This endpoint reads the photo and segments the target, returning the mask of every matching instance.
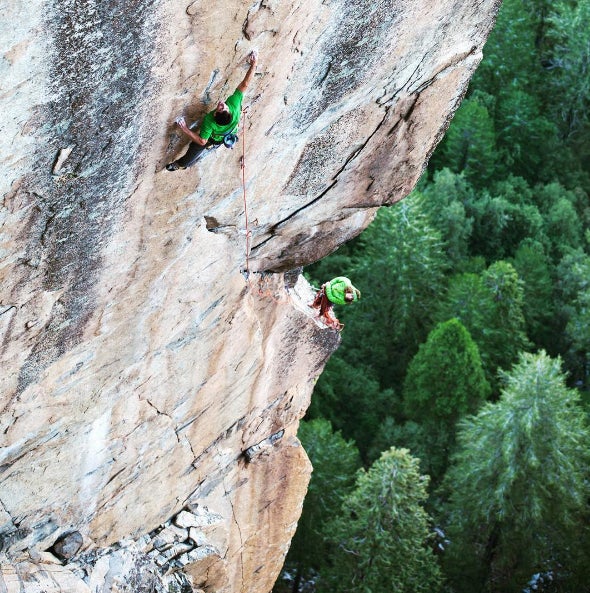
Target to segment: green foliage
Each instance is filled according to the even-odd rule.
[[[506,388],[497,404],[488,404],[473,418],[463,421],[458,437],[459,450],[447,478],[447,487],[451,493],[450,522],[453,551],[448,563],[458,591],[488,590],[512,592],[520,591],[534,572],[551,570],[563,580],[586,571],[570,544],[579,529],[587,510],[588,482],[588,431],[585,425],[585,415],[578,403],[578,393],[567,388],[558,362],[542,352],[536,355],[522,354],[519,362],[506,377]]]
[[[431,485],[436,487],[446,472],[450,452],[454,445],[455,439],[454,432],[449,431],[448,427],[443,422],[417,423],[412,420],[397,424],[393,417],[386,417],[377,431],[368,454],[369,460],[373,461],[379,458],[381,452],[393,446],[407,448],[413,456],[419,459],[421,472],[431,477]]]
[[[582,227],[576,211],[571,202],[565,198],[562,198],[551,207],[548,213],[547,220],[547,234],[552,240],[554,256],[558,258],[572,249],[581,247],[582,243]]]
[[[403,393],[405,414],[414,422],[405,427],[400,435],[408,439],[403,443],[423,461],[421,467],[428,472],[436,484],[441,480],[447,468],[448,457],[455,445],[455,425],[458,419],[477,410],[490,394],[491,388],[485,377],[477,347],[465,327],[455,318],[436,326],[411,362],[405,380]]]
[[[530,183],[549,182],[558,177],[571,184],[582,184],[589,189],[588,164],[590,160],[590,127],[588,117],[589,88],[587,36],[589,17],[589,0],[553,3],[548,0],[504,0],[495,26],[484,48],[484,58],[473,79],[470,93],[459,110],[439,150],[433,157],[431,170],[449,166],[456,172],[463,171],[460,157],[464,152],[460,139],[485,129],[479,144],[488,148],[482,151],[484,162],[489,162],[489,154],[494,155],[495,169],[486,171],[481,176],[471,167],[468,177],[476,187],[484,187],[488,181],[500,179],[510,172],[525,177]],[[477,109],[468,102],[475,98],[481,107]],[[461,108],[470,114],[461,115]]]
[[[590,2],[586,0],[579,0],[574,3],[559,1],[554,3],[549,20],[550,24],[549,37],[551,48],[546,59],[551,73],[550,81],[554,95],[560,99],[555,103],[566,133],[570,134],[579,130],[588,124],[588,110],[590,106],[590,53],[588,47],[588,32],[590,28]]]
[[[450,267],[460,266],[468,254],[469,239],[472,231],[473,219],[467,215],[465,204],[475,201],[473,188],[468,184],[463,174],[457,174],[446,168],[435,173],[433,182],[425,185],[421,192],[424,198],[423,204],[430,223],[439,233],[442,239],[447,260]]]
[[[389,389],[399,382],[409,361],[429,331],[432,314],[431,304],[442,291],[445,270],[447,266],[440,234],[431,226],[425,210],[424,197],[416,193],[390,208],[381,208],[374,221],[354,244],[354,256],[338,260],[341,266],[337,271],[322,264],[308,270],[318,285],[329,277],[327,271],[336,275],[345,273],[361,291],[363,296],[360,303],[337,310],[338,318],[344,322],[343,341],[339,354],[362,375],[366,366],[373,367],[382,389]]]
[[[350,359],[358,357],[364,361],[369,361],[376,370],[383,386],[389,387],[394,385],[400,373],[425,337],[431,313],[428,305],[441,290],[444,270],[446,266],[440,234],[430,225],[420,195],[411,195],[393,208],[381,208],[374,222],[360,238],[359,260],[354,269],[354,276],[358,286],[365,287],[363,298],[347,318],[349,322],[346,328],[355,338],[347,344],[353,344],[354,353],[345,346],[345,354]],[[367,336],[376,337],[381,335],[387,337],[386,341],[367,339]]]
[[[500,161],[505,169],[514,174],[532,181],[549,181],[553,167],[548,166],[552,150],[556,150],[558,146],[558,127],[553,121],[542,115],[542,108],[541,99],[524,90],[518,82],[514,82],[500,92],[497,103],[497,108],[494,115],[498,132],[497,141]],[[497,177],[497,170],[491,178]]]
[[[553,182],[543,185],[536,185],[532,194],[532,198],[545,218],[549,212],[560,200],[564,198],[571,202],[577,208],[580,204],[576,192],[567,190],[560,182]]]
[[[309,418],[326,418],[349,439],[354,439],[364,458],[373,439],[373,435],[385,415],[392,412],[396,404],[395,395],[392,389],[382,390],[374,372],[371,368],[363,365],[354,366],[342,358],[339,354],[335,354],[330,359],[316,386],[308,414]]]
[[[492,98],[484,93],[475,93],[469,98],[464,100],[455,115],[452,125],[449,129],[441,145],[440,151],[442,164],[457,173],[461,172],[470,183],[477,187],[482,187],[493,173],[497,155],[495,140],[494,123],[489,114],[487,105]]]
[[[501,261],[493,264],[481,274],[461,274],[451,279],[445,300],[440,303],[437,315],[438,321],[445,321],[452,318],[458,318],[466,328],[478,347],[487,379],[494,389],[496,386],[495,376],[498,368],[508,368],[516,359],[518,352],[529,345],[525,332],[525,321],[523,313],[523,287],[513,266],[507,262]]]
[[[473,79],[472,84],[474,88],[484,89],[493,96],[498,96],[503,89],[515,85],[519,88],[536,90],[542,73],[538,58],[537,44],[540,22],[544,17],[539,5],[548,4],[547,0],[542,1],[504,0],[500,9],[495,26],[488,39],[484,48],[484,58]]]
[[[339,432],[334,433],[328,420],[319,419],[300,423],[298,435],[313,465],[313,472],[296,534],[292,541],[286,561],[286,565],[295,569],[297,579],[305,578],[313,569],[318,569],[318,564],[326,554],[325,539],[325,522],[337,513],[345,496],[349,494],[354,486],[356,473],[360,465],[360,456],[353,442],[345,441]]]
[[[485,257],[488,261],[492,261],[513,255],[518,246],[525,238],[532,237],[538,238],[542,236],[543,230],[543,219],[536,205],[530,202],[531,190],[522,178],[510,177],[495,185],[495,196],[484,192],[473,201],[467,204],[467,212],[474,220],[470,247],[472,252]]]
[[[474,413],[484,402],[489,395],[491,390],[484,374],[478,350],[469,333],[458,319],[452,319],[436,326],[409,365],[404,385],[403,396],[406,415],[417,422],[432,421],[436,422],[441,421],[452,429],[458,419],[468,413]]]
[[[368,471],[359,473],[355,489],[344,501],[340,516],[334,520],[330,527],[330,534],[333,546],[328,565],[322,570],[318,588],[319,593],[374,593],[384,591],[394,591],[398,593],[435,593],[441,587],[441,575],[435,556],[429,547],[432,537],[429,527],[429,518],[422,506],[427,494],[427,477],[420,475],[418,469],[418,461],[410,456],[407,450],[392,448],[381,456]]]
[[[543,39],[545,14],[548,8],[547,1],[504,0],[498,16],[496,25],[484,48],[484,60],[476,72],[471,86],[474,95],[484,93],[496,99],[487,103],[488,109],[487,119],[491,119],[495,132],[496,168],[492,171],[488,171],[484,179],[491,181],[505,176],[509,171],[533,181],[546,178],[547,164],[557,145],[557,128],[551,120],[543,115],[543,97],[542,90],[543,71],[539,46]]]
[[[364,234],[309,270],[317,284],[344,273],[363,291],[363,299],[353,307],[337,308],[336,313],[345,324],[342,346],[330,362],[314,393],[311,415],[328,418],[348,438],[355,438],[366,464],[392,445],[409,448],[437,488],[447,469],[449,453],[456,448],[455,420],[477,406],[478,396],[467,387],[472,359],[463,360],[454,340],[436,335],[435,324],[458,318],[476,345],[495,400],[500,396],[499,370],[510,368],[526,350],[545,350],[562,357],[570,386],[579,386],[590,402],[590,141],[588,53],[590,0],[503,0],[496,27],[484,48],[484,57],[442,143],[432,156],[427,173],[411,196],[388,209],[382,209]],[[579,480],[579,461],[590,447],[579,438],[577,451],[562,433],[579,412],[550,358],[542,354],[525,356],[507,379],[508,385],[497,407],[488,405],[462,429],[461,452],[445,483],[449,489],[430,492],[429,509],[439,511],[442,496],[453,491],[453,545],[446,566],[454,581],[454,592],[523,590],[534,572],[558,575],[554,590],[579,591],[587,587],[588,576],[581,558],[589,556],[588,519],[572,502]],[[339,569],[356,576],[359,557],[344,555],[330,567],[330,587]],[[515,378],[522,375],[533,377],[527,398]],[[560,397],[529,395],[546,384]],[[380,581],[374,592],[396,590]],[[390,572],[384,561],[378,571]],[[566,515],[579,523],[570,526]]]
[[[541,243],[532,239],[526,239],[519,247],[516,252],[512,263],[523,283],[523,312],[526,324],[526,333],[534,343],[551,352],[555,352],[559,345],[556,337],[562,332],[553,299],[553,281],[551,275],[551,263]]]
[[[492,358],[494,366],[499,369],[505,369],[515,360],[519,352],[530,345],[525,333],[525,319],[522,311],[524,291],[522,282],[513,266],[509,262],[499,261],[491,265],[483,275],[483,282],[492,295],[494,305],[493,310],[493,316],[488,325],[484,330],[487,353]]]
[[[588,389],[590,372],[590,256],[580,250],[576,250],[564,257],[558,269],[559,288],[561,304],[560,308],[566,317],[566,335],[568,339],[568,348],[566,353],[575,383]]]
[[[522,308],[523,296],[522,281],[520,280],[516,271],[510,263],[502,261],[497,261],[490,266],[483,276],[484,283],[491,293],[496,306],[496,313],[501,316],[503,325],[509,330],[520,331],[523,325]]]

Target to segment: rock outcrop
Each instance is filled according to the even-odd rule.
[[[0,245],[0,433],[0,591],[161,591],[270,592],[296,526],[311,469],[295,435],[315,381],[341,336],[323,325],[309,307],[314,292],[300,274],[300,267],[320,258],[365,229],[379,206],[401,200],[413,187],[466,89],[496,15],[499,0],[350,0],[183,2],[175,0],[19,0],[3,3],[0,23],[2,94]],[[185,145],[173,123],[179,113],[194,121],[233,90],[245,73],[244,58],[253,47],[260,51],[259,68],[246,96],[240,147],[208,154],[195,168],[171,173],[163,168]]]

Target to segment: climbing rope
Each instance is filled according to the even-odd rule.
[[[276,290],[271,290],[262,286],[268,282],[266,276],[262,273],[255,287],[250,276],[249,262],[251,233],[249,224],[247,195],[246,186],[246,161],[245,157],[246,153],[246,119],[247,107],[242,110],[242,154],[241,158],[242,180],[243,200],[245,219],[246,249],[245,260],[245,269],[247,282],[251,290],[255,290],[258,296],[269,299],[277,304],[284,304],[290,301],[288,295],[279,295],[275,294]]]
[[[245,261],[246,277],[249,278],[249,265],[250,243],[250,237],[251,235],[249,225],[247,202],[246,185],[245,177],[246,173],[246,163],[245,159],[246,147],[246,117],[247,107],[242,112],[242,157],[241,161],[242,177],[243,198],[245,218],[246,248]]]

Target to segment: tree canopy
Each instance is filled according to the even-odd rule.
[[[559,361],[541,352],[537,354],[522,354],[517,365],[504,376],[506,385],[498,402],[485,405],[476,416],[462,420],[458,435],[459,449],[445,481],[450,492],[449,521],[454,550],[454,570],[460,569],[460,576],[455,579],[459,590],[521,591],[530,576],[539,571],[552,571],[557,579],[566,579],[570,572],[588,572],[581,562],[583,556],[570,549],[579,523],[587,518],[589,450],[586,415],[579,404],[579,394],[566,386]],[[588,536],[579,531],[578,546]],[[467,588],[465,574],[471,575],[471,585]]]
[[[355,489],[342,498],[345,505],[318,518],[322,542],[310,539],[324,558],[313,565],[320,573],[308,593],[323,590],[402,591],[420,562],[427,582],[435,591],[440,581],[433,560],[447,578],[446,593],[576,592],[589,589],[590,523],[587,417],[590,412],[590,90],[590,0],[503,0],[495,27],[484,48],[484,57],[446,134],[435,151],[416,189],[398,204],[379,210],[373,224],[360,236],[304,272],[316,286],[338,275],[347,275],[364,295],[359,303],[336,310],[344,326],[341,346],[331,359],[315,388],[308,418],[327,419],[345,442],[355,441],[365,470]],[[398,488],[405,501],[388,494],[386,508],[378,510],[369,498],[378,496],[376,486]],[[385,516],[393,510],[403,517],[404,535]],[[423,555],[429,545],[438,550],[438,556]],[[424,531],[425,510],[430,536]]]
[[[395,591],[401,593],[436,593],[442,582],[441,574],[431,547],[432,532],[429,526],[429,517],[421,505],[428,495],[426,489],[428,478],[419,474],[418,461],[410,456],[408,451],[393,448],[383,453],[368,471],[359,473],[355,488],[344,501],[339,515],[329,526],[332,550],[322,571],[318,587],[319,593],[370,593],[378,591]]]

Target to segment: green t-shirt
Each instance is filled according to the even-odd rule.
[[[206,114],[201,124],[199,134],[202,139],[206,140],[210,139],[217,142],[223,141],[223,137],[226,133],[234,131],[238,123],[241,111],[241,106],[243,98],[243,94],[240,90],[236,89],[232,95],[225,100],[232,118],[230,123],[226,125],[221,125],[216,122],[214,118],[215,110]]]

